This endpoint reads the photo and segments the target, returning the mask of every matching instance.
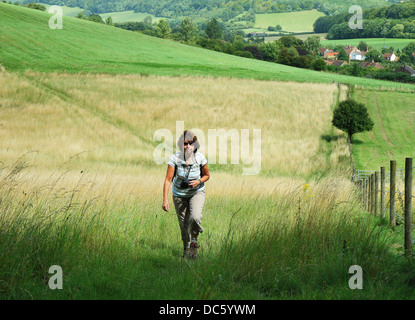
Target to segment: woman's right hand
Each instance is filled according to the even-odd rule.
[[[169,205],[168,201],[163,201],[163,203],[162,207],[164,211],[168,212],[169,210]]]

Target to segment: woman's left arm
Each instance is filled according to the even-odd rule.
[[[200,179],[191,181],[189,182],[189,186],[193,188],[194,188],[201,184],[202,183],[206,182],[210,177],[208,166],[208,164],[205,164],[202,169],[202,175]]]

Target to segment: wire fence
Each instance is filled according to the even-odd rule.
[[[361,191],[361,198],[363,206],[372,214],[377,216],[380,208],[380,217],[385,219],[386,207],[386,194],[389,194],[389,222],[392,226],[396,225],[397,218],[404,223],[405,237],[405,255],[413,255],[412,247],[415,242],[412,231],[415,227],[412,221],[412,203],[415,196],[412,192],[413,185],[412,184],[413,169],[415,169],[412,165],[412,158],[405,158],[405,169],[396,169],[396,161],[391,161],[390,166],[390,171],[386,171],[385,167],[381,167],[380,171],[368,170],[356,170],[355,181]],[[396,212],[397,194],[403,209],[404,213],[403,217]],[[389,184],[389,190],[386,190],[386,184]],[[399,189],[403,186],[404,192]],[[379,181],[381,187],[379,190]]]

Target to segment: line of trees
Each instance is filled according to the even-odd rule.
[[[355,0],[156,0],[122,0],[118,1],[108,0],[40,0],[41,2],[53,5],[65,5],[69,7],[79,7],[95,14],[133,10],[136,12],[147,13],[155,16],[173,19],[186,17],[190,17],[194,18],[202,16],[207,19],[215,18],[220,19],[224,22],[228,21],[246,12],[261,13],[274,13],[298,11],[316,9],[329,15],[337,14],[342,12],[346,12],[351,5],[355,4]],[[360,4],[364,8],[370,8],[384,6],[392,2],[399,2],[399,0],[366,0]],[[20,0],[24,5],[34,0]]]
[[[368,38],[379,38],[383,37],[394,38],[415,38],[415,0],[410,0],[405,2],[381,8],[368,9],[363,11],[363,29],[351,29],[349,26],[349,20],[353,14],[345,13],[331,16],[321,17],[316,20],[314,24],[314,31],[318,33],[328,33],[327,38],[332,39]]]

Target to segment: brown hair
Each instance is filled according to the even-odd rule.
[[[184,150],[184,141],[192,141],[193,143],[194,149],[195,147],[194,154],[200,147],[200,145],[198,141],[197,140],[197,136],[192,132],[188,130],[185,130],[178,140],[177,145],[181,151],[182,153]]]

